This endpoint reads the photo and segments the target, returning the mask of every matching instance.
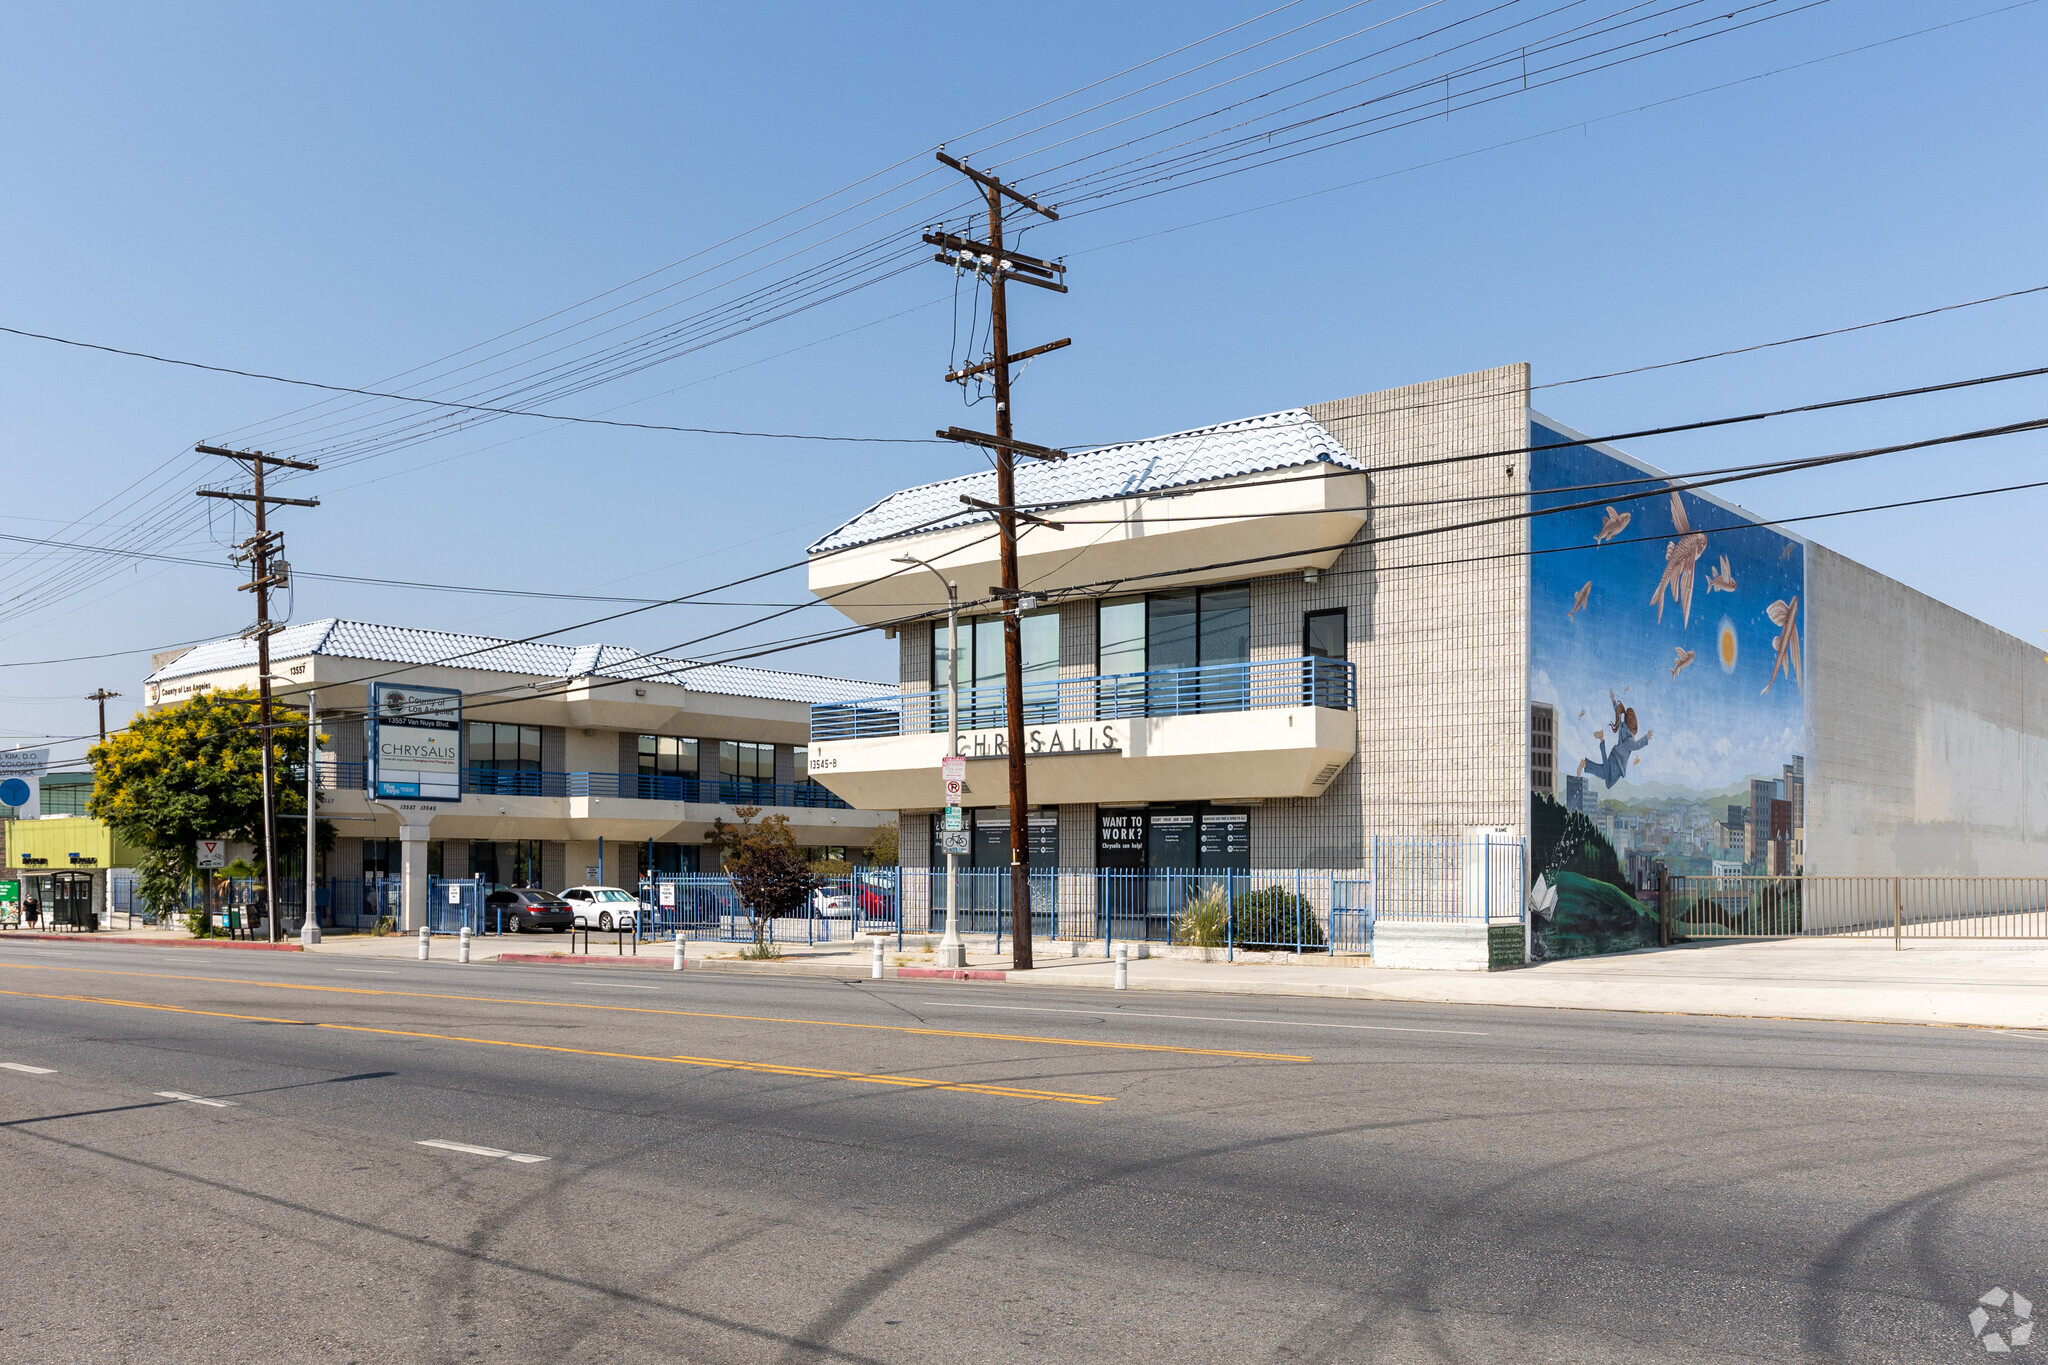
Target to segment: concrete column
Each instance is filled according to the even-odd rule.
[[[400,826],[402,895],[402,921],[398,927],[403,932],[415,932],[427,923],[428,893],[428,845],[430,838],[430,826],[423,824],[405,824]]]

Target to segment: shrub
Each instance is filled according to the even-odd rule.
[[[1217,886],[1190,898],[1171,920],[1171,940],[1175,945],[1206,947],[1222,947],[1227,943],[1227,923],[1230,907],[1225,891]]]
[[[371,932],[373,936],[388,936],[395,932],[395,919],[391,916],[380,916]]]
[[[1252,950],[1288,950],[1325,947],[1322,927],[1309,900],[1279,887],[1241,893],[1235,898],[1232,908],[1234,922],[1233,935],[1236,946]]]

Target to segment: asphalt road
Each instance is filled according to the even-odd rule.
[[[1925,1361],[1983,1359],[1967,1314],[1994,1285],[2048,1302],[2048,1152],[2042,1144],[2048,1034],[1148,993],[1138,998],[967,985],[369,960],[0,941],[0,1152],[6,1186],[0,1360],[29,1362],[802,1361]]]

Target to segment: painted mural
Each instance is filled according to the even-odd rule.
[[[1779,871],[1795,858],[1803,815],[1805,546],[1700,493],[1676,491],[1666,478],[1589,445],[1534,452],[1531,467],[1532,508],[1542,513],[1531,522],[1530,700],[1554,708],[1556,796],[1532,795],[1533,947],[1544,958],[1625,950],[1658,942],[1656,911],[1638,892],[1657,863],[1676,875]],[[1531,427],[1532,446],[1573,439],[1538,422]]]

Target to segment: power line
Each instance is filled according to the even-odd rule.
[[[363,389],[209,364],[0,326],[0,332],[74,347],[240,377],[445,408],[554,421],[656,431],[768,439],[899,444],[938,444],[933,438],[897,438],[735,430],[633,422],[487,406]]]

